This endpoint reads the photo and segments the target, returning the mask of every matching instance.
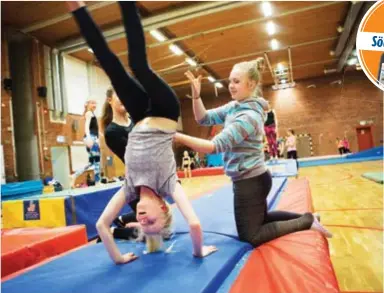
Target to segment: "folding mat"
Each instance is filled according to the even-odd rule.
[[[30,228],[6,229],[1,231],[1,276],[3,277],[20,270],[24,269],[50,257],[58,255],[64,252],[88,243],[87,239],[86,230],[84,225],[77,225],[77,226],[54,228]]]
[[[124,253],[133,252],[140,257],[136,261],[123,265],[115,265],[110,258],[102,243],[91,245],[68,254],[2,283],[2,293],[18,293],[23,292],[27,289],[29,293],[40,293],[47,290],[51,293],[86,292],[93,293],[109,293],[124,292],[147,293],[158,292],[181,293],[200,293],[216,292],[220,285],[243,255],[251,249],[250,245],[226,236],[209,233],[205,233],[204,237],[206,245],[218,245],[219,251],[205,258],[197,258],[192,256],[192,249],[191,240],[189,234],[179,235],[167,242],[167,246],[174,244],[170,253],[163,252],[144,255],[145,245],[141,243],[126,242],[118,242],[119,249]]]

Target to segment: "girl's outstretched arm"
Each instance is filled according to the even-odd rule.
[[[181,212],[184,217],[189,225],[193,248],[193,255],[197,257],[204,257],[218,250],[215,246],[203,246],[203,235],[199,219],[194,211],[192,206],[183,189],[179,183],[177,183],[175,191],[173,198]]]
[[[127,253],[122,255],[118,249],[111,232],[110,227],[113,221],[118,215],[121,210],[126,203],[124,191],[124,187],[122,187],[112,198],[104,210],[102,214],[96,224],[96,227],[100,237],[108,252],[113,261],[117,264],[127,263],[136,259],[138,257],[131,253]]]

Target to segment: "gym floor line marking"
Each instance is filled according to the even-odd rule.
[[[341,211],[364,211],[375,210],[379,210],[383,211],[383,208],[342,208],[338,209],[317,209],[316,212],[324,212]]]
[[[360,229],[369,230],[380,231],[384,231],[384,229],[383,228],[371,227],[358,226],[348,225],[336,225],[328,224],[324,224],[324,226],[329,227],[334,227],[349,228]]]

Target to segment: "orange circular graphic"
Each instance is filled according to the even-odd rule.
[[[364,72],[371,82],[384,91],[384,0],[382,0],[375,3],[367,12],[364,16],[359,26],[356,42],[359,62]]]

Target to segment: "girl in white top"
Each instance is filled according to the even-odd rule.
[[[188,153],[188,151],[184,151],[184,155],[182,161],[182,165],[184,172],[185,177],[183,178],[190,178],[192,177],[191,172],[191,159]]]
[[[84,111],[85,123],[85,130],[84,141],[88,154],[89,160],[88,164],[81,168],[75,171],[73,175],[70,176],[71,184],[71,188],[74,188],[76,179],[88,169],[93,168],[94,172],[94,180],[97,185],[100,181],[100,159],[99,132],[98,122],[96,117],[94,113],[96,109],[97,105],[95,100],[90,99],[86,102]]]
[[[293,129],[289,129],[287,133],[288,135],[288,137],[286,141],[287,153],[287,158],[290,159],[295,159],[296,161],[297,169],[299,168],[297,158],[296,138],[296,137]]]

